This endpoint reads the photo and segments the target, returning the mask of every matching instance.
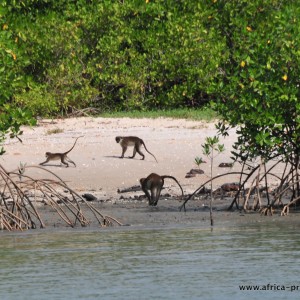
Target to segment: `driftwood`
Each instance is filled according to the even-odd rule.
[[[221,163],[217,166],[220,168],[232,168],[234,164],[235,163],[228,163],[222,162],[224,163]]]
[[[200,176],[200,174],[204,174],[204,171],[201,169],[191,169],[188,173],[187,171],[185,178],[189,178],[194,177],[199,174]]]
[[[92,222],[86,216],[82,209],[83,202],[86,207],[86,213],[88,210],[100,226],[110,226],[115,224],[122,225],[121,223],[112,217],[103,215],[103,214],[67,185],[64,181],[51,171],[39,166],[23,166],[21,171],[20,168],[11,172],[7,172],[0,164],[0,229],[13,230],[18,230],[33,229],[38,227],[45,228],[46,226],[40,211],[41,205],[49,205],[58,216],[63,221],[70,227],[74,227],[78,224],[82,226],[87,226]],[[50,175],[54,179],[35,179],[27,174],[29,169],[37,168],[45,172],[45,175]]]
[[[136,186],[132,186],[128,188],[120,189],[117,190],[118,193],[124,193],[133,192],[140,191],[142,190],[140,185],[134,185]]]
[[[67,114],[68,117],[75,117],[88,116],[95,115],[101,113],[101,110],[97,108],[91,107],[86,108],[82,109],[77,109],[73,107],[71,109],[72,111],[68,113]]]

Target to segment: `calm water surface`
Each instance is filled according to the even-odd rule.
[[[249,226],[216,228],[212,231],[208,228],[179,227],[156,229],[138,229],[126,228],[90,230],[69,230],[57,232],[45,231],[18,233],[10,233],[0,232],[0,299],[177,299],[263,299],[300,299],[300,235],[299,228],[291,225],[278,226],[258,224]],[[257,285],[262,291],[240,291],[242,285]]]

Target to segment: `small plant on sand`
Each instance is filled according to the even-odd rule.
[[[219,139],[218,135],[213,137],[206,137],[205,142],[205,143],[201,145],[203,150],[203,154],[209,158],[211,166],[210,175],[211,180],[213,177],[213,168],[214,158],[218,155],[225,150],[224,146],[223,144],[219,144]],[[212,180],[210,181],[211,189],[210,187],[211,192],[210,203],[210,216],[211,226],[213,226],[212,206],[213,196],[213,185]]]
[[[45,133],[48,135],[62,133],[63,131],[63,129],[57,128],[53,128],[55,129],[50,129]]]
[[[202,158],[197,156],[198,157],[195,157],[194,161],[198,168],[200,168],[200,165],[204,162]]]

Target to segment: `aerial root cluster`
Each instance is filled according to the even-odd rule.
[[[118,225],[122,225],[119,221],[112,217],[103,215],[102,213],[73,190],[60,178],[54,173],[42,167],[36,166],[25,166],[9,173],[0,165],[0,229],[10,230],[22,230],[40,228],[45,228],[46,226],[42,213],[44,205],[50,206],[57,217],[68,226],[73,227],[77,225],[84,226],[91,224],[93,219],[97,221],[100,227]],[[51,179],[36,179],[29,175],[31,169],[38,168],[40,172],[52,177]],[[85,206],[84,213],[82,207]]]
[[[234,206],[238,209],[246,212],[253,211],[257,211],[262,215],[273,215],[276,208],[277,209],[281,209],[280,215],[283,216],[288,215],[291,206],[297,206],[300,201],[300,183],[298,165],[283,162],[283,160],[277,160],[272,165],[272,161],[267,164],[262,160],[257,166],[250,168],[248,163],[244,161],[241,172],[230,172],[213,177],[208,180],[204,183],[194,192],[188,197],[180,207],[180,210],[185,209],[185,204],[205,187],[205,185],[218,178],[230,175],[240,175],[240,181],[234,185],[239,187],[234,193],[232,202],[228,208],[230,211]],[[280,164],[283,164],[284,168],[280,176],[273,172],[274,168]],[[269,184],[269,180],[272,176],[277,183],[276,188],[271,188]]]

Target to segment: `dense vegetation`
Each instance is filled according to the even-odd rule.
[[[7,2],[2,4],[1,18],[2,34],[5,38],[3,53],[6,58],[6,63],[14,72],[3,82],[0,96],[30,110],[35,114],[43,115],[69,112],[73,107],[80,108],[91,106],[104,110],[156,109],[160,108],[193,107],[207,103],[211,97],[207,92],[208,84],[216,74],[220,62],[223,58],[221,54],[225,45],[223,40],[216,37],[216,32],[212,29],[207,29],[203,20],[209,18],[209,7],[205,2],[193,1],[93,1],[80,0],[75,1],[28,0]]]
[[[233,153],[236,159],[244,162],[250,159],[259,157],[266,173],[256,178],[264,178],[267,191],[267,178],[270,174],[264,163],[274,158],[288,164],[279,183],[282,188],[272,203],[268,197],[268,204],[280,203],[285,184],[293,191],[290,204],[300,200],[300,179],[299,175],[300,153],[300,23],[300,10],[299,1],[293,0],[177,0],[101,0],[21,0],[5,1],[0,3],[0,121],[0,144],[7,133],[17,137],[20,133],[20,125],[35,120],[30,117],[64,115],[77,109],[94,108],[100,112],[164,110],[202,107],[209,103],[218,114],[221,120],[219,128],[224,135],[228,126],[237,126],[239,137]],[[253,175],[252,170],[244,183]]]
[[[120,0],[116,1],[70,0],[1,1],[0,8],[0,54],[3,64],[0,69],[0,79],[1,131],[6,131],[11,121],[15,132],[22,121],[29,118],[25,111],[42,116],[68,113],[75,108],[93,107],[101,111],[151,110],[177,108],[198,108],[210,102],[223,120],[234,126],[240,124],[240,139],[235,151],[242,157],[262,155],[266,159],[279,155],[292,158],[291,162],[296,166],[300,152],[299,75],[300,8],[297,1],[285,0],[250,1],[202,0],[179,1],[165,0]]]
[[[220,34],[224,36],[227,47],[227,60],[223,60],[222,70],[215,79],[211,90],[219,97],[215,106],[224,120],[228,120],[231,126],[242,125],[239,129],[240,136],[237,148],[237,153],[242,153],[244,158],[261,156],[266,159],[283,156],[297,168],[299,162],[300,148],[299,144],[300,138],[300,103],[299,99],[300,93],[299,84],[300,64],[300,28],[299,24],[300,8],[297,1],[283,1],[251,1],[246,5],[240,1],[232,1],[228,3],[218,1],[219,5],[212,8],[212,14],[220,18],[214,18],[211,24]]]

